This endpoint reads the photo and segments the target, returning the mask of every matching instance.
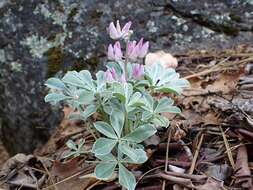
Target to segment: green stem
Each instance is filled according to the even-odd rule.
[[[125,76],[126,82],[128,77],[127,65],[129,57],[128,58],[128,53],[129,39],[127,39],[126,42],[126,48],[125,57],[124,70]]]
[[[124,130],[126,136],[129,132],[130,132],[128,124],[128,114],[126,110],[125,111],[125,117]]]

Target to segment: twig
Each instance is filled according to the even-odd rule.
[[[232,153],[227,139],[225,134],[222,129],[220,125],[219,127],[221,132],[225,145],[227,152],[228,157],[230,162],[233,169],[235,169],[235,163],[233,159]]]
[[[167,140],[166,155],[165,168],[165,172],[169,171],[168,170],[168,158],[169,150],[169,146],[171,139],[171,130],[169,130],[168,139]],[[163,190],[165,190],[166,184],[166,180],[163,180],[162,189]]]
[[[191,166],[188,173],[191,174],[192,174],[195,168],[196,162],[199,154],[200,148],[201,147],[204,136],[204,134],[201,134],[200,140],[197,147],[196,151],[195,151]]]
[[[165,166],[160,166],[153,168],[150,170],[146,172],[141,176],[140,177],[137,182],[136,185],[148,174],[151,172],[156,170],[159,169],[163,168]]]
[[[76,173],[71,176],[68,177],[54,184],[54,185],[58,185],[71,179],[79,175],[81,175],[81,174],[90,170],[95,167],[93,166],[89,167],[87,167],[86,170],[83,170]],[[52,187],[54,186],[52,185],[49,186],[44,188],[41,190],[46,190],[51,188]]]
[[[228,57],[212,67],[208,69],[202,71],[198,73],[186,76],[185,79],[189,79],[191,78],[198,77],[209,74],[213,72],[222,71],[226,70],[226,67],[235,65],[239,65],[244,63],[244,64],[248,62],[253,60],[253,57],[251,57],[238,61],[225,62],[231,57]]]

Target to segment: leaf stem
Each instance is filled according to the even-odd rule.
[[[129,57],[128,56],[128,50],[129,52],[128,48],[129,44],[129,39],[127,39],[126,42],[126,47],[125,56],[124,71],[126,81],[127,81],[128,75],[127,66]]]

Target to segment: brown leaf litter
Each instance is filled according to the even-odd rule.
[[[172,119],[171,126],[167,129],[159,129],[157,134],[145,142],[149,160],[141,166],[133,166],[129,167],[135,173],[138,183],[136,189],[154,190],[163,189],[186,190],[190,189],[201,190],[230,190],[252,189],[253,151],[252,153],[253,144],[253,49],[246,46],[242,46],[221,52],[213,51],[194,51],[187,54],[175,55],[178,59],[177,71],[190,80],[191,88],[185,90],[181,96],[175,97],[177,105],[182,109],[182,113],[178,116],[167,114],[168,118]],[[80,190],[84,189],[89,190],[112,190],[121,189],[116,181],[102,182],[93,178],[94,160],[93,155],[84,155],[77,158],[63,159],[63,153],[67,151],[65,143],[70,139],[77,143],[80,138],[86,139],[88,149],[95,140],[88,126],[97,118],[93,118],[89,123],[63,121],[58,130],[48,143],[42,149],[35,151],[35,156],[18,155],[8,160],[1,172],[0,183],[4,184],[6,189],[24,189],[28,187],[32,189],[39,189]],[[67,107],[64,113],[71,112]],[[79,176],[85,176],[82,180]],[[167,58],[164,54],[166,64]]]

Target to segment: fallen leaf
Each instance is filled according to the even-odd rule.
[[[245,145],[243,145],[238,148],[236,163],[236,170],[237,172],[235,174],[236,178],[235,180],[235,184],[240,187],[247,188],[249,189],[252,188],[252,184],[251,173],[248,164],[248,156],[247,149]]]

